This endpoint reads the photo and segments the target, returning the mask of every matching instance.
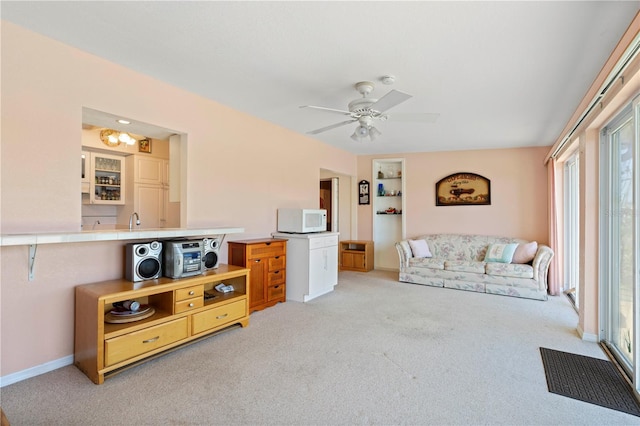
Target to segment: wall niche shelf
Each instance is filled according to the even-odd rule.
[[[406,174],[404,168],[404,159],[398,158],[386,158],[382,159],[374,159],[372,165],[372,191],[376,194],[373,199],[373,242],[374,261],[376,269],[397,270],[398,266],[397,253],[395,247],[395,243],[404,239],[405,233],[405,201],[406,197],[405,182],[403,178]]]

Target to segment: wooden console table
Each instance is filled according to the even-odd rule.
[[[105,377],[167,351],[235,325],[249,326],[249,269],[222,264],[216,269],[207,271],[200,275],[179,279],[162,278],[134,283],[123,279],[81,285],[75,288],[75,365],[81,370],[96,384],[102,384]],[[113,320],[113,302],[136,301],[143,307],[151,307],[154,311],[151,316],[133,322],[119,323],[107,322]],[[218,292],[213,288],[220,283],[233,286],[234,291],[225,293]]]

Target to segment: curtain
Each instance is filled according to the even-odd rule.
[[[559,227],[558,205],[557,200],[558,195],[557,190],[558,183],[556,177],[556,158],[551,158],[547,164],[548,178],[548,200],[549,210],[548,214],[549,222],[549,245],[552,250],[556,254],[550,264],[548,280],[548,292],[552,295],[558,295],[562,293],[562,285],[559,276],[559,270],[557,262],[559,257],[557,255],[560,244],[558,231]]]

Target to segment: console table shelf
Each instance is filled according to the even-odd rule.
[[[246,327],[249,323],[249,282],[250,270],[242,267],[221,264],[217,269],[209,270],[200,275],[179,279],[162,278],[138,282],[121,279],[81,285],[75,288],[75,341],[74,364],[96,384],[102,384],[105,378],[133,365],[236,325]],[[105,317],[113,308],[113,302],[135,301],[153,308],[155,312],[151,316],[137,321],[122,323],[107,322]],[[234,292],[219,293],[213,288],[220,283],[233,286]],[[215,294],[212,299],[205,299],[205,292]]]
[[[373,247],[373,242],[371,241],[346,240],[340,242],[340,270],[349,270],[365,272],[372,270],[374,266]]]

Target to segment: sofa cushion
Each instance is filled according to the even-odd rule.
[[[409,261],[409,267],[418,267],[443,270],[445,262],[444,259],[430,258],[410,258]]]
[[[458,272],[467,272],[483,274],[485,273],[485,266],[484,262],[468,261],[445,261],[444,268],[446,270]]]
[[[517,243],[504,244],[500,243],[494,243],[490,244],[485,255],[484,261],[488,262],[511,263],[513,256],[518,245]]]
[[[523,243],[519,244],[515,251],[513,256],[512,263],[519,264],[523,264],[531,262],[534,259],[537,252],[538,246],[537,242],[534,241],[529,243]]]
[[[487,275],[510,277],[519,278],[533,278],[533,267],[527,264],[512,264],[492,262],[493,263],[486,263],[485,270]]]
[[[414,257],[421,258],[431,258],[432,254],[429,249],[429,247],[426,241],[422,239],[417,240],[409,240],[409,244]]]

